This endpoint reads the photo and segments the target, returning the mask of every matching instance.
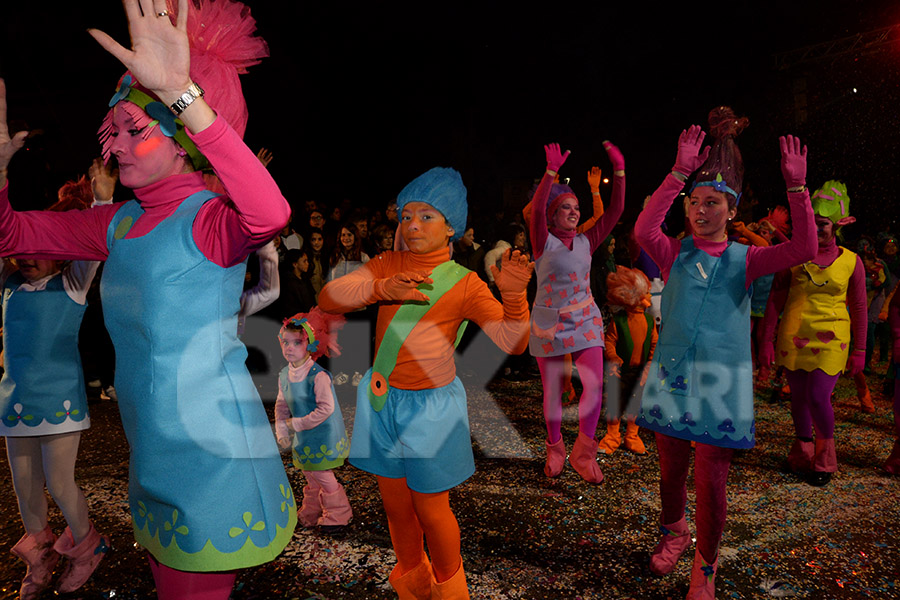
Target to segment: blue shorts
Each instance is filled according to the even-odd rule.
[[[357,405],[350,450],[349,462],[362,470],[388,478],[406,478],[408,487],[419,493],[433,493],[447,490],[460,484],[474,474],[475,468],[470,433],[465,390],[458,377],[444,387],[420,390],[390,389],[383,409],[377,413],[372,407],[367,394],[371,376],[371,368],[360,382],[357,394]]]

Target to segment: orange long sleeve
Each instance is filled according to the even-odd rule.
[[[441,297],[412,330],[398,353],[397,363],[389,378],[390,385],[400,389],[417,390],[439,387],[449,384],[455,376],[454,345],[459,325],[467,318],[479,325],[504,352],[518,354],[524,351],[528,344],[529,314],[525,293],[504,295],[502,304],[495,299],[484,282],[474,273],[468,273],[463,279]],[[319,307],[329,312],[343,313],[375,302],[379,303],[376,331],[376,348],[378,348],[386,330],[402,303],[386,302],[378,296],[376,281],[401,272],[433,268],[449,258],[449,252],[443,249],[435,253],[418,255],[407,252],[384,252],[354,272],[329,283],[323,288],[319,296]]]

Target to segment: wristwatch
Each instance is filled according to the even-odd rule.
[[[192,82],[188,88],[170,107],[176,116],[180,115],[185,109],[197,99],[204,96],[205,92],[200,86]]]

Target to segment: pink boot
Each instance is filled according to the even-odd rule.
[[[551,445],[548,440],[545,442],[547,455],[544,470],[545,475],[549,477],[556,477],[560,475],[563,469],[566,457],[566,450],[562,438],[557,442]]]
[[[894,444],[893,449],[889,457],[883,467],[888,473],[895,475],[900,475],[900,440],[896,440]]]
[[[597,463],[596,456],[598,449],[598,442],[580,432],[579,433],[569,458],[569,462],[579,475],[586,481],[590,483],[601,483],[604,477]]]
[[[109,538],[100,535],[91,523],[90,530],[83,540],[76,545],[69,526],[54,544],[54,550],[67,558],[66,566],[56,585],[57,593],[64,593],[71,592],[81,587],[89,578],[109,550]]]
[[[836,451],[833,438],[827,439],[821,439],[817,438],[815,441],[815,454],[813,462],[813,469],[809,479],[810,484],[818,487],[826,485],[830,480],[833,473],[837,471]]]
[[[787,459],[788,464],[791,471],[796,474],[804,474],[812,471],[812,464],[815,451],[815,447],[814,442],[795,439],[792,446]]]
[[[677,562],[681,556],[691,544],[690,532],[684,517],[673,524],[659,526],[662,536],[651,557],[650,564],[650,570],[655,574],[661,576],[671,573],[674,569]]]
[[[323,513],[318,522],[319,527],[323,532],[332,533],[339,531],[348,524],[352,516],[352,510],[345,492],[342,485],[335,492],[327,493],[322,489],[320,493],[320,500]]]
[[[322,506],[320,500],[320,494],[321,488],[310,483],[303,487],[303,498],[302,503],[297,515],[301,524],[306,527],[315,527],[322,515]]]
[[[427,556],[423,555],[422,562],[412,570],[400,576],[396,576],[397,570],[396,565],[391,573],[388,581],[397,593],[399,600],[430,600],[432,597],[431,589],[432,591],[433,574],[430,563]]]
[[[718,558],[710,564],[704,560],[698,548],[695,552],[693,565],[691,573],[691,581],[686,600],[714,600],[715,596],[715,575],[717,570]]]
[[[38,597],[49,586],[53,571],[59,559],[59,554],[52,548],[57,538],[48,525],[44,530],[34,535],[25,534],[9,551],[22,560],[27,566],[26,574],[23,580],[19,593],[20,600],[32,600]]]

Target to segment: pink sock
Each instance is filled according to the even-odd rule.
[[[235,583],[237,572],[188,572],[176,570],[161,564],[148,554],[151,570],[156,584],[158,600],[228,600]]]

